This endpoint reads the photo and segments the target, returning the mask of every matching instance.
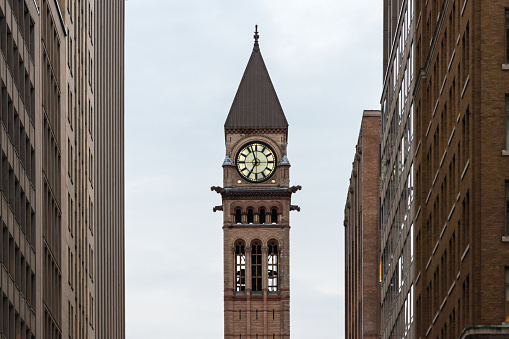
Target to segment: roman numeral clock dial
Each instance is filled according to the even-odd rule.
[[[237,154],[236,161],[236,167],[239,174],[246,180],[250,182],[257,183],[268,180],[274,173],[276,166],[276,157],[274,152],[267,144],[260,142],[254,142],[244,145]]]

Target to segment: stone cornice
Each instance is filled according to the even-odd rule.
[[[223,198],[239,198],[248,196],[251,197],[255,196],[258,197],[262,196],[279,197],[291,197],[292,194],[303,188],[299,185],[297,186],[293,186],[289,188],[275,187],[236,187],[224,188],[217,186],[211,187],[211,191],[214,191],[222,195]]]

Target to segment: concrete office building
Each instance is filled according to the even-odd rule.
[[[95,63],[96,85],[95,98],[97,117],[93,123],[95,130],[95,161],[91,160],[93,168],[95,165],[95,205],[89,207],[95,214],[95,221],[97,225],[95,237],[96,290],[95,316],[97,320],[96,333],[97,338],[125,338],[125,301],[124,220],[124,73],[124,26],[125,0],[115,0],[101,1],[95,0]]]
[[[415,266],[416,336],[423,338],[507,338],[509,314],[509,117],[509,1],[451,0],[432,1],[418,0],[415,4],[415,15],[418,20],[415,38],[415,70],[419,70],[415,92],[415,132],[416,155],[414,168],[416,181],[415,206],[417,210],[415,227],[416,259]]]
[[[380,148],[380,111],[364,111],[353,165],[348,194],[346,201],[344,227],[345,225],[345,285],[346,307],[345,318],[346,338],[380,338],[380,273],[379,269],[380,257],[380,210],[379,206],[380,196],[380,179],[379,170]]]
[[[380,209],[381,251],[381,338],[413,338],[414,308],[414,268],[413,264],[414,256],[413,236],[414,232],[413,175],[413,162],[415,146],[413,140],[413,88],[415,80],[413,62],[414,30],[416,20],[412,0],[384,0],[383,65],[384,82],[381,103],[381,157],[380,161],[381,191]]]
[[[0,307],[0,338],[123,338],[124,316],[123,293],[123,98],[123,1],[108,1],[108,6],[94,0],[1,0],[0,5],[0,119],[0,148],[2,153],[0,211],[1,226]],[[115,78],[116,96],[102,91]],[[116,26],[103,27],[104,18],[115,19]],[[113,39],[118,44],[100,44],[106,39]],[[114,56],[117,62],[114,68],[108,64]],[[115,290],[103,292],[110,285],[115,285]],[[116,276],[107,275],[111,270]]]

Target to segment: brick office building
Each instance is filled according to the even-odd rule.
[[[415,85],[415,209],[415,242],[416,252],[415,273],[415,290],[416,338],[486,338],[496,334],[501,338],[509,336],[508,328],[501,325],[509,321],[509,196],[509,48],[509,1],[453,0],[416,0],[415,5],[416,28],[415,39],[415,69],[417,78]]]
[[[2,0],[0,4],[0,141],[1,158],[0,203],[0,338],[124,338],[123,169],[123,33],[124,1],[64,0]]]
[[[380,181],[379,170],[380,148],[380,111],[364,111],[356,150],[344,214],[345,238],[345,298],[346,309],[345,316],[346,338],[380,338],[380,273],[379,269],[380,255],[380,221],[379,217]]]

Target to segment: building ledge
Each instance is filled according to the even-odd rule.
[[[502,150],[502,156],[509,156],[509,150]]]
[[[502,236],[502,239],[501,239],[503,243],[509,243],[509,236]],[[509,323],[508,324],[509,326]]]
[[[503,71],[508,70],[509,70],[509,64],[502,64],[502,70],[505,70]]]
[[[509,334],[509,326],[505,325],[480,325],[472,326],[465,328],[459,338],[462,339],[484,339],[488,338],[493,339],[499,339],[508,338]]]
[[[461,257],[461,262],[463,262],[465,258],[469,251],[470,247],[470,245],[468,244]]]
[[[450,287],[448,291],[448,296],[450,296],[456,284],[456,280],[455,282],[454,280]]]

